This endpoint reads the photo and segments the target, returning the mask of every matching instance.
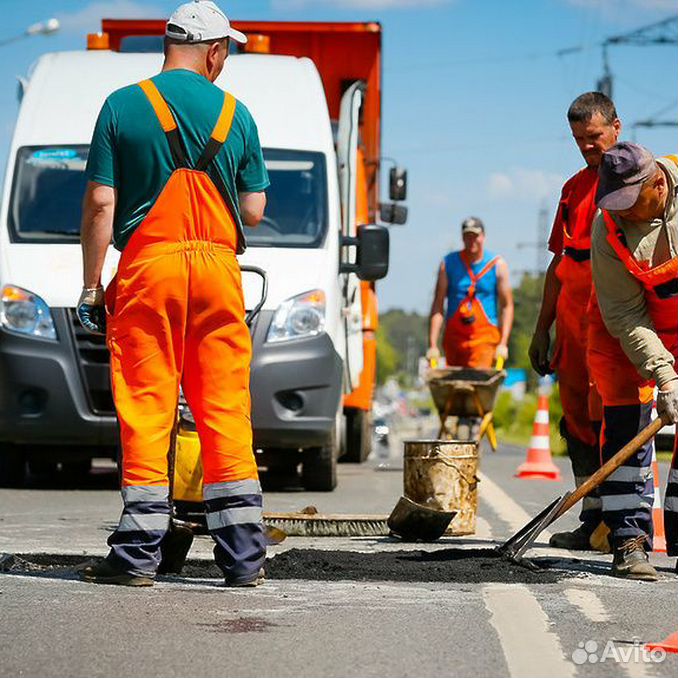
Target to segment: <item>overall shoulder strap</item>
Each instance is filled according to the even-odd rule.
[[[623,233],[611,216],[607,211],[602,210],[602,212],[607,230],[607,240],[621,260],[632,274],[640,272],[641,270],[638,264],[633,257],[623,238]]]
[[[187,156],[178,128],[176,121],[168,105],[152,80],[148,79],[139,83],[139,86],[146,96],[154,111],[167,138],[174,163],[177,168],[184,168],[189,167]]]
[[[216,156],[226,140],[231,129],[236,107],[236,99],[229,93],[224,93],[224,99],[221,111],[210,138],[201,156],[196,164],[195,169],[199,171],[204,171]]]
[[[500,258],[499,255],[493,257],[477,275],[475,280],[479,280],[493,269],[497,264]]]

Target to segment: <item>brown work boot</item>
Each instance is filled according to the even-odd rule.
[[[265,582],[265,572],[262,567],[254,578],[245,581],[233,583],[225,579],[225,587],[257,587]]]
[[[615,546],[611,573],[617,577],[635,580],[654,581],[658,580],[658,574],[654,567],[649,563],[648,555],[645,549],[647,538],[644,534],[636,537],[629,538]]]
[[[118,570],[111,565],[107,560],[103,560],[95,565],[86,566],[80,573],[80,576],[83,581],[93,583],[132,586],[154,586],[154,578],[145,576],[135,575]]]
[[[564,549],[574,551],[588,551],[593,550],[590,540],[591,532],[585,525],[581,525],[573,531],[554,533],[549,540],[549,545],[555,548]]]

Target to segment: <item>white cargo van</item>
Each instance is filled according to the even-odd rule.
[[[334,488],[342,415],[342,395],[362,371],[361,299],[358,274],[369,280],[385,276],[388,259],[388,233],[383,226],[368,226],[356,235],[354,158],[357,150],[361,87],[348,87],[335,138],[320,77],[310,59],[268,55],[232,55],[218,84],[247,104],[257,122],[271,182],[265,219],[255,230],[248,229],[248,249],[240,261],[263,268],[269,277],[268,298],[252,329],[254,352],[252,368],[253,422],[256,445],[268,465],[302,463],[302,476],[307,489],[328,490]],[[117,432],[108,374],[108,355],[103,341],[82,331],[73,310],[81,288],[80,217],[88,146],[99,109],[109,92],[159,72],[162,54],[122,53],[105,50],[46,54],[38,61],[27,80],[7,163],[0,219],[0,484],[21,484],[28,465],[34,472],[49,471],[59,462],[84,470],[93,456],[115,455]],[[258,278],[244,274],[246,305],[251,308],[261,291]],[[113,276],[118,256],[111,246],[104,270],[104,283]]]

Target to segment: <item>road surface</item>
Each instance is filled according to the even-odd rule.
[[[676,582],[672,561],[658,553],[652,556],[662,575],[658,583],[626,582],[607,576],[608,557],[549,550],[542,539],[531,555],[549,559],[549,582],[527,581],[529,573],[521,569],[499,575],[480,561],[476,575],[461,581],[435,580],[436,563],[454,569],[445,559],[451,548],[484,549],[508,537],[569,484],[566,460],[555,460],[563,470],[563,482],[525,481],[512,477],[525,451],[504,445],[497,454],[483,453],[478,532],[471,538],[446,538],[433,545],[404,545],[387,538],[291,538],[270,552],[270,556],[295,548],[359,553],[360,566],[367,569],[386,553],[426,549],[432,553],[422,564],[422,581],[344,580],[341,567],[326,581],[317,581],[317,571],[301,567],[293,579],[272,579],[259,589],[228,590],[211,577],[162,578],[152,589],[98,586],[80,582],[72,575],[46,572],[0,574],[0,676],[512,676],[676,676],[677,656],[646,655],[638,641],[661,640],[676,630]],[[106,538],[121,510],[112,469],[103,467],[81,488],[33,486],[23,490],[0,490],[0,554],[46,554],[57,563],[63,555],[104,555]],[[266,509],[285,511],[314,503],[322,512],[389,513],[402,490],[402,447],[395,439],[390,449],[379,447],[365,466],[341,465],[339,488],[331,495],[291,489],[266,493]],[[209,538],[198,538],[190,556],[202,565],[212,555]],[[557,530],[576,525],[575,515],[562,517]]]

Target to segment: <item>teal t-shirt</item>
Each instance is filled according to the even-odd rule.
[[[123,249],[134,231],[147,215],[175,168],[166,136],[148,99],[136,83],[116,91],[106,99],[96,123],[85,172],[88,179],[118,189],[114,224],[114,245],[119,250]],[[191,165],[195,164],[206,146],[222,108],[224,95],[222,90],[197,73],[186,70],[171,70],[152,77],[153,81],[174,114]],[[219,172],[228,195],[224,197],[235,219],[240,222],[238,192],[261,192],[268,187],[269,181],[254,120],[246,107],[238,100],[229,135],[215,159],[207,169],[208,174]]]

